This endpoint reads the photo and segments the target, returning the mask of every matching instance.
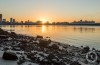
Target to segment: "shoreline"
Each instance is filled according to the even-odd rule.
[[[24,35],[18,34],[17,34],[14,32],[9,32],[5,31],[0,28],[0,40],[1,38],[0,45],[0,50],[4,52],[10,52],[15,53],[18,58],[16,61],[17,61],[17,65],[25,65],[23,64],[27,62],[33,65],[36,65],[34,64],[39,65],[91,65],[95,64],[99,65],[100,63],[100,60],[94,58],[91,62],[87,61],[92,59],[87,59],[86,56],[89,52],[94,51],[92,52],[100,53],[100,51],[93,48],[91,51],[90,49],[87,45],[87,47],[80,46],[82,47],[77,47],[72,45],[72,46],[67,44],[63,44],[59,42],[53,41],[50,39],[50,37],[45,38],[47,39],[43,38],[43,36],[39,36],[39,35],[35,37],[31,36]],[[95,62],[91,63],[94,59]],[[99,62],[97,62],[98,60]]]
[[[69,24],[67,25],[59,24],[53,25],[55,24],[48,24],[50,25],[43,24],[43,25],[50,26],[100,26],[100,24]],[[4,24],[0,25],[1,26],[37,26],[37,25],[35,24],[22,24],[24,25],[20,24]],[[42,26],[42,23],[41,25],[38,25],[39,26]]]

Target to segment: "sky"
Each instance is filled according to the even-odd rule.
[[[18,21],[27,21],[25,20],[35,21],[39,20],[43,21],[47,21],[47,20],[51,22],[55,22],[68,21],[68,22],[77,21],[81,19],[86,20],[93,20],[97,22],[100,22],[100,0],[0,0],[0,14],[1,12],[3,14],[3,18],[6,18],[8,21],[10,17],[11,19],[11,17],[16,19]]]

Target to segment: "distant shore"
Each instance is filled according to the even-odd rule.
[[[100,26],[100,24],[39,24],[42,25],[63,25],[66,26],[64,25],[69,26]],[[1,25],[40,25],[38,24],[0,24]]]

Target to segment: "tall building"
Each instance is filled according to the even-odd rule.
[[[2,22],[2,14],[0,14],[0,22]]]
[[[13,21],[14,24],[16,22],[14,18]]]
[[[12,25],[13,21],[13,18],[10,18],[10,22]]]
[[[6,19],[3,19],[2,22],[6,22]]]

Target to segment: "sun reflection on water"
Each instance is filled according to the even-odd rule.
[[[42,27],[42,33],[45,33],[46,28],[43,24]]]

